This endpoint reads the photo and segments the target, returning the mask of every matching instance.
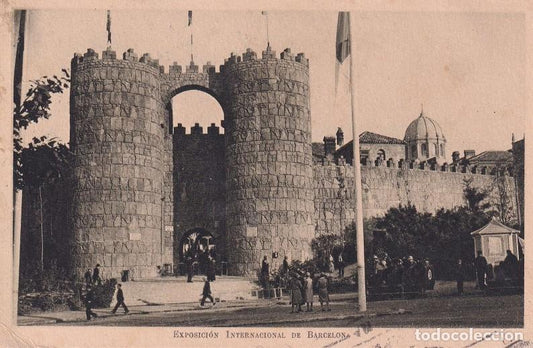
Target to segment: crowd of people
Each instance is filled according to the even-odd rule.
[[[423,293],[434,286],[434,270],[428,259],[416,260],[412,255],[402,258],[392,259],[386,254],[381,257],[374,255],[367,265],[367,277],[368,285],[374,289],[383,288],[402,293]],[[322,311],[330,311],[329,302],[329,279],[324,272],[315,275],[291,268],[285,255],[278,275],[280,284],[290,291],[291,313],[303,312],[302,305],[306,305],[306,312],[313,312],[314,295],[316,290]],[[492,269],[480,250],[474,262],[478,289],[485,290],[489,279],[493,279],[497,285],[504,285],[508,282],[523,280],[523,263],[511,251],[507,249],[507,257]],[[194,265],[198,263],[200,273],[205,274],[203,278],[204,285],[199,305],[204,306],[206,299],[210,300],[213,307],[216,303],[212,295],[210,283],[216,279],[216,263],[213,255],[206,251],[199,254],[186,256],[187,282],[191,282],[194,275]],[[88,268],[84,275],[86,290],[85,300],[87,321],[98,316],[92,311],[94,298],[93,286],[103,284],[99,263],[92,270]],[[458,258],[455,270],[458,294],[464,294],[464,282],[468,278],[468,269],[461,259]],[[265,255],[260,268],[259,279],[263,289],[268,290],[270,286],[270,265]],[[129,312],[120,283],[116,285],[116,305],[112,311],[113,315],[121,305],[125,313]],[[343,277],[345,264],[340,253],[337,259],[337,266],[339,277]],[[334,258],[330,255],[329,260],[330,273],[334,272]]]
[[[412,255],[402,258],[392,259],[386,254],[381,257],[374,255],[371,261],[367,263],[367,278],[369,286],[375,288],[387,287],[391,292],[410,293],[423,293],[427,290],[433,288],[434,284],[434,269],[428,259],[416,260]]]

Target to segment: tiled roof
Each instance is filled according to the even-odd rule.
[[[382,135],[367,131],[364,132],[359,135],[359,143],[374,144],[404,144],[406,143],[402,140],[395,138]]]
[[[493,217],[489,223],[483,227],[473,232],[471,232],[471,235],[490,234],[512,233],[519,233],[519,231],[506,226],[499,221],[497,220]]]
[[[470,163],[481,162],[481,161],[486,162],[484,161],[493,162],[501,162],[503,163],[508,162],[512,162],[513,158],[513,156],[511,152],[507,151],[486,151],[467,159]]]

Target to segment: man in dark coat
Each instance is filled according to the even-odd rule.
[[[482,255],[482,251],[478,251],[478,255],[475,261],[476,274],[478,282],[479,289],[483,290],[486,288],[485,279],[486,274],[487,270],[487,262],[486,258]]]
[[[456,277],[458,294],[461,295],[463,294],[463,289],[464,279],[466,275],[466,271],[461,259],[458,259],[457,262],[456,272]]]
[[[287,256],[285,256],[283,260],[282,267],[282,274],[285,275],[289,270],[289,265]]]
[[[201,306],[204,306],[206,298],[207,299],[208,299],[212,302],[213,306],[216,304],[211,294],[210,284],[209,280],[205,277],[203,278],[204,284],[203,291],[202,293]]]
[[[91,270],[92,269],[88,268],[84,275],[86,286],[90,286],[92,283],[92,275]]]
[[[210,255],[208,258],[207,272],[207,276],[209,281],[215,281],[216,279],[216,261]]]
[[[193,261],[191,256],[187,256],[186,261],[187,280],[188,283],[192,282],[193,274]]]
[[[519,269],[519,263],[518,258],[510,251],[512,250],[507,250],[507,255],[504,261],[505,268],[506,274],[510,277],[514,279],[518,279]]]
[[[265,290],[268,286],[269,276],[269,264],[267,258],[267,256],[264,256],[264,258],[262,262],[261,271],[261,280],[262,286]]]
[[[98,315],[92,311],[92,309],[94,298],[94,294],[92,288],[89,286],[87,289],[87,295],[86,293],[85,298],[86,314],[87,320],[91,320],[91,318],[95,318],[99,316]]]
[[[342,252],[338,255],[338,260],[337,258],[338,263],[339,277],[344,277],[344,273],[345,263],[343,259]]]
[[[93,280],[93,284],[97,285],[101,285],[100,268],[99,270],[100,264],[97,264],[94,269],[93,272],[93,276],[92,274]]]
[[[126,314],[129,312],[129,311],[124,301],[124,297],[123,292],[121,288],[121,284],[117,284],[117,296],[116,294],[117,303],[112,311],[113,314],[115,314],[118,308],[122,305]]]

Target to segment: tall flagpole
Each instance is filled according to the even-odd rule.
[[[352,43],[353,38],[355,37],[353,27],[349,20],[350,35],[349,39],[350,59],[350,80],[351,102],[352,132],[353,130],[353,159],[352,161],[354,170],[355,192],[356,231],[356,250],[357,258],[358,292],[358,297],[359,311],[364,313],[367,309],[366,302],[366,288],[364,244],[363,218],[362,195],[360,156],[359,138],[355,118],[355,99],[354,76],[355,70],[354,47]]]
[[[192,65],[194,61],[193,54],[193,38],[192,19],[192,12],[190,9],[188,12],[188,26],[190,29],[190,48],[191,62],[190,64]]]
[[[269,34],[269,26],[268,11],[263,11],[261,12],[266,18],[266,25],[267,43],[267,47],[270,47]]]

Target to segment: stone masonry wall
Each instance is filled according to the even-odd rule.
[[[234,248],[228,253],[230,273],[254,276],[264,255],[271,261],[271,252],[278,252],[280,257],[274,261],[273,268],[286,254],[291,259],[303,260],[311,256],[310,242],[314,235],[313,181],[309,101],[308,62],[302,53],[294,57],[287,48],[281,55],[281,59],[277,59],[274,52],[267,48],[260,60],[250,49],[240,57],[232,55],[221,70],[223,82],[227,89],[225,99],[228,103],[225,116],[227,181],[227,244]]]
[[[397,168],[382,166],[362,166],[361,170],[363,194],[363,210],[364,218],[384,215],[389,208],[410,204],[414,205],[418,211],[433,213],[442,208],[449,209],[466,204],[463,193],[465,179],[472,180],[471,186],[485,190],[490,190],[490,197],[486,200],[495,203],[499,200],[498,188],[495,182],[497,176],[485,174],[475,174],[463,168],[457,168],[456,172],[425,169]],[[353,166],[347,165],[324,164],[326,165],[314,165],[315,208],[315,234],[340,234],[344,227],[355,219],[354,200]],[[507,194],[512,205],[511,209],[516,213],[514,181],[512,176],[504,176],[509,190]],[[344,188],[339,185],[342,181]]]
[[[72,61],[71,113],[71,146],[75,155],[74,180],[73,224],[75,243],[76,272],[82,274],[88,268],[100,263],[105,277],[119,277],[122,270],[129,270],[133,278],[141,278],[155,274],[156,266],[162,263],[162,214],[164,210],[162,191],[165,168],[163,161],[165,157],[165,125],[159,87],[159,69],[142,61],[137,61],[136,56],[124,54],[124,60],[117,60],[114,51],[104,51],[102,59],[90,48],[83,56],[76,54]]]

